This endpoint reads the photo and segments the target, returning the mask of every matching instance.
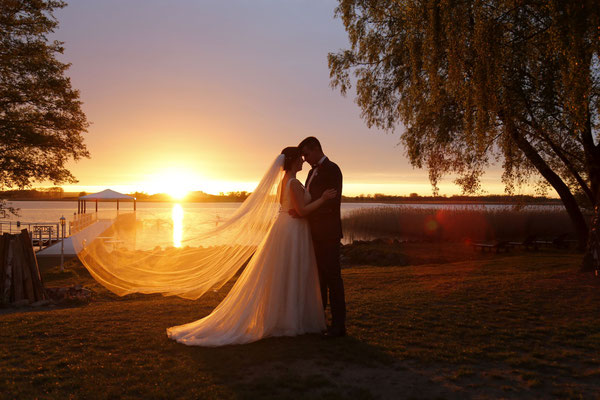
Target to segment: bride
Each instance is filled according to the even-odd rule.
[[[247,261],[246,266],[228,294],[211,314],[197,321],[167,329],[167,337],[187,345],[214,346],[247,343],[271,336],[291,336],[324,330],[326,326],[319,285],[316,262],[308,221],[303,218],[293,218],[288,212],[293,209],[299,215],[304,216],[319,208],[324,202],[336,196],[335,190],[326,190],[321,198],[311,201],[310,195],[296,178],[296,173],[302,169],[303,160],[298,147],[286,147],[276,159],[263,177],[254,191],[231,217],[217,227],[183,241],[187,246],[179,248],[157,246],[152,250],[138,247],[138,238],[156,234],[145,230],[147,226],[156,227],[156,222],[150,223],[135,214],[119,214],[114,220],[102,220],[72,235],[73,244],[82,263],[97,281],[113,292],[121,296],[133,293],[158,293],[196,299],[208,291],[220,288],[234,276]]]
[[[298,147],[287,147],[282,152],[283,169],[285,173],[279,185],[281,210],[275,222],[258,247],[255,253],[227,296],[211,314],[197,321],[167,329],[167,333],[170,338],[187,345],[216,346],[251,342],[270,336],[292,336],[313,332],[320,332],[326,328],[315,257],[308,222],[302,218],[292,218],[288,210],[293,209],[303,217],[318,208],[327,200],[336,197],[335,189],[327,190],[322,197],[311,203],[309,195],[296,177],[296,173],[302,169],[303,160]]]

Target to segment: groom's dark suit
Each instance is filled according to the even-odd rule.
[[[339,167],[326,157],[321,164],[312,168],[309,173],[306,181],[306,185],[313,200],[319,199],[325,190],[334,189],[338,192],[336,197],[327,201],[320,207],[308,216],[315,252],[319,274],[323,306],[327,306],[328,292],[331,307],[332,319],[332,327],[336,329],[345,329],[346,308],[343,282],[341,277],[340,256],[340,241],[342,237],[341,216],[340,211],[342,188],[342,174]]]

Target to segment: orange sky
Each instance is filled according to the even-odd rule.
[[[77,0],[56,14],[61,24],[54,38],[65,42],[64,60],[73,64],[68,73],[75,88],[80,90],[85,112],[92,124],[85,138],[92,158],[69,164],[80,183],[63,187],[67,191],[96,191],[109,187],[118,191],[172,192],[178,190],[200,190],[210,193],[244,190],[251,191],[271,161],[284,147],[298,144],[305,136],[314,135],[321,140],[325,153],[342,168],[344,176],[344,194],[349,196],[372,193],[430,195],[431,191],[426,171],[412,169],[398,144],[398,136],[367,128],[352,97],[345,98],[329,87],[326,53],[346,47],[347,41],[341,22],[332,16],[336,2],[331,0],[240,0],[216,1],[176,0],[170,1]],[[490,193],[503,193],[499,171],[491,171],[484,179],[484,189]],[[441,193],[450,195],[461,192],[449,179],[441,183]]]

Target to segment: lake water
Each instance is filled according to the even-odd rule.
[[[241,203],[195,203],[137,202],[137,220],[145,219],[145,225],[155,227],[146,231],[146,235],[138,236],[138,240],[143,243],[165,246],[173,245],[177,247],[188,238],[192,238],[203,230],[214,226],[229,216],[238,208]],[[32,228],[29,224],[34,223],[59,224],[59,220],[63,215],[67,221],[72,221],[77,210],[77,201],[12,201],[9,205],[19,209],[19,215],[15,216],[8,213],[0,220],[2,231],[18,232],[21,228]],[[378,207],[412,207],[430,209],[462,209],[467,208],[488,209],[505,208],[511,206],[495,204],[400,204],[366,203],[343,203],[341,207],[342,217],[354,210]],[[112,202],[99,203],[99,218],[115,217],[116,213],[116,203]],[[133,211],[133,204],[129,202],[120,202],[120,213],[127,213]],[[95,210],[95,203],[88,202],[87,212],[92,214]],[[561,208],[561,206],[529,206],[536,207]],[[20,221],[20,227],[16,226],[16,221]],[[67,228],[66,235],[70,234]]]
[[[221,202],[211,203],[199,203],[137,202],[137,212],[140,217],[160,218],[171,214],[175,206],[180,207],[184,215],[184,219],[193,220],[202,217],[212,217],[216,220],[225,218],[233,213],[241,203],[225,203]],[[0,219],[0,222],[19,221],[24,223],[37,222],[58,223],[62,215],[69,221],[73,221],[73,215],[77,212],[77,201],[12,201],[7,204],[19,209],[19,216],[14,216],[7,212],[5,217]],[[476,208],[493,209],[511,207],[510,205],[496,204],[426,204],[422,203],[406,204],[360,203],[342,203],[341,207],[342,217],[349,212],[362,208],[385,207],[412,207],[430,209],[453,209]],[[107,215],[116,211],[116,202],[99,203],[99,213]],[[133,211],[133,206],[131,202],[120,202],[120,208],[121,212]],[[87,209],[88,213],[96,211],[94,202],[88,202]],[[527,206],[530,207],[563,208],[559,205],[544,205],[542,206]]]

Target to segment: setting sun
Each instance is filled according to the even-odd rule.
[[[150,193],[165,193],[172,197],[175,200],[183,200],[191,190],[198,185],[200,178],[189,171],[182,168],[183,169],[170,169],[154,174],[148,178],[149,182],[145,185]]]
[[[166,192],[168,194],[174,199],[177,200],[183,200],[188,193],[188,190],[185,189],[180,187],[172,187],[174,188],[167,189]]]

